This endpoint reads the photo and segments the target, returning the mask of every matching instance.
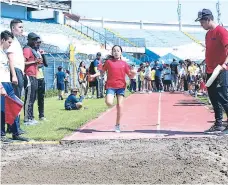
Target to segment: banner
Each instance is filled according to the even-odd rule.
[[[5,122],[10,125],[12,125],[13,124],[15,119],[19,114],[23,106],[23,102],[17,97],[16,96],[16,100],[13,99],[8,96],[5,96]]]

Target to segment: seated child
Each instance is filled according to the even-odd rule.
[[[76,96],[79,90],[76,88],[75,88],[71,90],[71,93],[65,101],[65,110],[78,110],[82,108],[82,102],[84,98],[84,96],[80,96],[79,100]]]

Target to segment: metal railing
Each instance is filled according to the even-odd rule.
[[[117,44],[117,45],[121,45],[121,43],[119,42],[118,43],[114,40],[116,39],[119,39],[119,41],[121,40],[121,41],[125,42],[123,39],[119,38],[116,37],[116,35],[110,32],[105,29],[104,30],[104,35],[95,30],[94,29],[77,22],[72,20],[67,19],[66,24],[67,25],[83,34],[92,40],[93,40],[102,44],[106,47],[104,48],[111,48],[113,45]],[[135,58],[127,53],[124,52],[123,55],[125,57],[132,62],[137,64],[137,65],[141,63],[143,61],[139,61],[141,60]]]

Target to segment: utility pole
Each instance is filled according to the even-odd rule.
[[[178,4],[177,11],[178,17],[179,27],[179,31],[183,30],[182,29],[182,25],[181,14],[181,5],[180,0],[178,0]]]
[[[216,4],[217,15],[218,17],[217,18],[218,24],[222,25],[221,24],[221,16],[220,5],[221,5],[219,0],[218,1]]]
[[[75,89],[76,85],[76,67],[75,52],[75,48],[73,44],[70,44],[69,48],[70,52],[70,62],[72,63],[73,67],[73,86]]]

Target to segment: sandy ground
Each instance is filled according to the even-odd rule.
[[[75,143],[60,145],[26,145],[2,146],[2,156],[1,160],[2,168],[2,183],[18,183],[23,184],[40,183],[44,184],[79,183],[113,183],[117,184],[124,183],[170,183],[176,183],[180,184],[189,183],[219,183],[228,184],[228,137],[212,137],[214,138],[164,139],[138,140],[124,141],[103,141],[88,143]]]

